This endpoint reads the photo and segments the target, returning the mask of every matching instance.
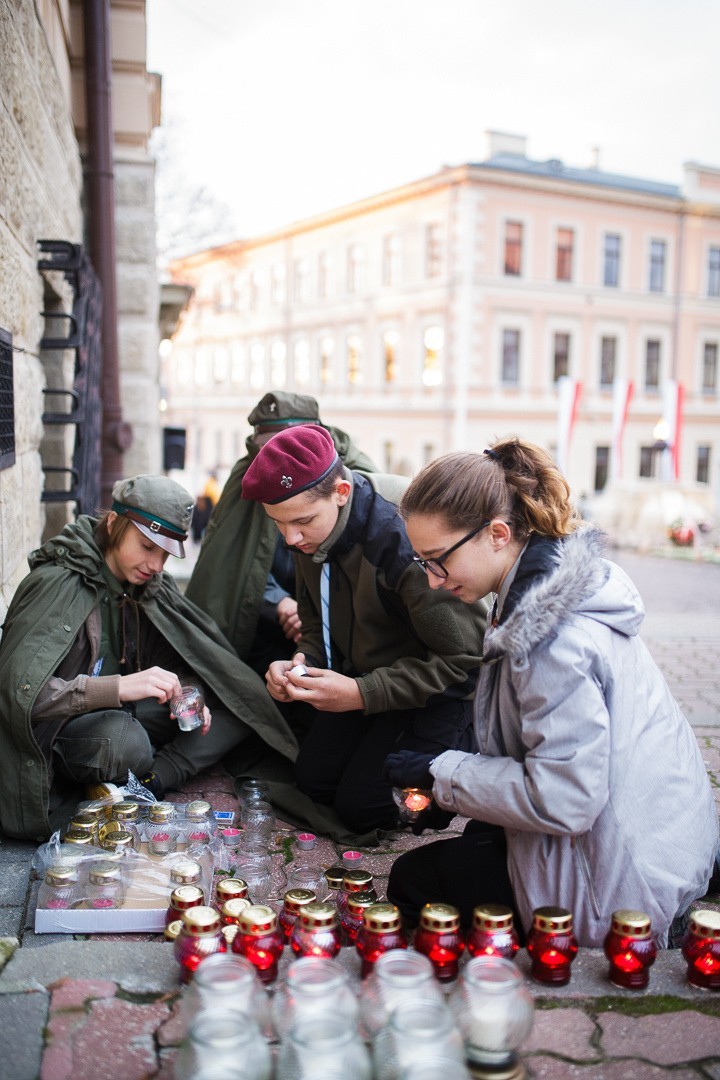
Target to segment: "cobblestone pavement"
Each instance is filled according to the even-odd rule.
[[[0,975],[0,1074],[3,1080],[116,1080],[171,1079],[176,1049],[183,1035],[177,967],[171,946],[155,934],[74,936],[33,932],[37,884],[29,867],[35,847],[0,837],[0,964],[8,960]],[[678,951],[661,952],[653,969],[649,989],[638,993],[617,989],[606,980],[606,961],[599,950],[580,950],[569,986],[549,991],[529,983],[537,1005],[533,1030],[521,1049],[528,1076],[540,1080],[655,1080],[660,1078],[720,1080],[720,995],[692,989],[686,982],[684,960]],[[618,552],[614,556],[636,581],[649,609],[643,636],[694,727],[720,807],[720,565]],[[171,798],[181,803],[198,796],[210,799],[216,809],[236,808],[231,778],[218,768],[198,778]],[[384,889],[391,863],[400,851],[437,839],[432,834],[417,838],[400,832],[389,839],[384,848],[363,851],[363,865],[374,874],[379,893]],[[293,857],[295,830],[280,821],[274,836],[272,903],[277,907]],[[338,861],[341,852],[328,840],[320,837],[312,858],[324,867]],[[343,949],[340,959],[359,986],[355,950]],[[465,822],[458,818],[442,837],[458,834]],[[518,962],[527,972],[527,956],[521,952]],[[707,906],[720,907],[720,897],[711,897]]]

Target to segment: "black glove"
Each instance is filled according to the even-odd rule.
[[[411,823],[411,830],[414,835],[419,836],[425,829],[442,830],[446,829],[450,824],[456,815],[456,811],[447,811],[442,809],[434,800],[430,805],[427,810],[423,811],[415,821]]]
[[[430,762],[434,759],[434,755],[405,750],[387,755],[383,769],[384,776],[393,786],[402,788],[413,787],[431,790],[434,782],[433,777],[429,769]]]

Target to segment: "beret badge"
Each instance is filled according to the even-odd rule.
[[[292,487],[293,481],[292,476],[282,475],[280,483],[283,488],[288,489]]]

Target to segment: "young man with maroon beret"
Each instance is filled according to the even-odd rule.
[[[261,449],[243,477],[242,498],[260,502],[294,554],[302,637],[293,659],[272,661],[265,677],[269,693],[277,702],[304,702],[311,708],[312,724],[302,743],[295,771],[297,786],[317,802],[334,808],[347,827],[359,833],[397,825],[398,815],[389,782],[382,776],[386,754],[401,749],[430,753],[473,748],[472,701],[482,649],[486,610],[482,602],[467,606],[446,590],[429,590],[393,498],[399,497],[398,477],[363,476],[344,467],[328,432],[320,426],[300,426],[275,434]],[[302,663],[308,674],[291,669]]]

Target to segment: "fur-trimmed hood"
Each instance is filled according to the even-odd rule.
[[[574,533],[558,541],[533,535],[521,558],[519,568],[505,603],[499,625],[489,630],[485,638],[484,662],[495,660],[504,655],[526,656],[541,642],[555,636],[560,625],[576,613],[594,619],[627,636],[636,636],[646,611],[635,586],[621,569],[602,557],[607,544],[604,534],[594,526],[583,526]]]

